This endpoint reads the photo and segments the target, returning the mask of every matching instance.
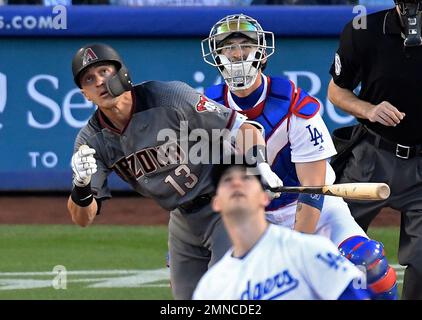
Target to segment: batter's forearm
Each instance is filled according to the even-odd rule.
[[[296,220],[294,229],[297,231],[307,233],[314,233],[320,217],[320,209],[317,208],[322,206],[323,198],[319,198],[319,200],[313,200],[312,196],[300,194],[298,199],[298,203],[296,211]],[[326,169],[327,163],[325,159],[303,163],[296,163],[295,165],[298,178],[302,186],[320,186],[325,184],[326,176]]]
[[[350,90],[342,88],[335,84],[333,80],[331,80],[328,87],[328,97],[331,103],[346,112],[358,118],[368,119],[368,112],[374,107],[371,103],[364,101],[360,99]]]
[[[261,133],[254,125],[247,123],[243,123],[240,127],[237,134],[236,139],[236,145],[240,152],[244,154],[251,150],[254,146],[259,145],[261,150],[265,150],[266,143]]]
[[[297,206],[294,230],[305,233],[311,234],[315,233],[316,229],[320,216],[320,210],[306,204],[299,202]]]
[[[96,216],[98,207],[97,203],[95,199],[87,206],[86,207],[82,207],[78,205],[73,201],[71,197],[69,197],[67,205],[68,210],[71,216],[73,222],[77,224],[82,227],[86,227],[92,223]]]

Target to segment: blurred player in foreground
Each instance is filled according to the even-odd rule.
[[[224,300],[228,299],[239,300],[318,300],[369,299],[369,292],[365,288],[364,273],[342,256],[335,246],[326,238],[316,235],[302,234],[284,227],[268,223],[265,216],[265,208],[270,202],[267,194],[263,188],[260,175],[253,175],[245,164],[223,165],[214,166],[212,177],[218,189],[212,203],[214,210],[220,213],[233,246],[218,263],[208,270],[196,288],[193,298],[199,300]]]

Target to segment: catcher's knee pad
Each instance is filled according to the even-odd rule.
[[[387,259],[384,253],[384,247],[380,242],[360,236],[356,236],[347,239],[339,245],[339,252],[356,265],[364,267],[366,272],[366,280],[374,299],[383,299],[394,300],[398,298],[397,291],[397,283],[396,274],[393,268],[389,266]]]

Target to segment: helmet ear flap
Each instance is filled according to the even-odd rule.
[[[119,96],[125,92],[131,90],[133,84],[132,83],[128,69],[123,65],[122,66],[116,74],[108,79],[106,82],[106,87],[108,92],[112,97],[116,97]]]

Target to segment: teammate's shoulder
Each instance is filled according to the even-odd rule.
[[[282,231],[285,236],[286,240],[294,244],[300,245],[304,250],[308,251],[313,248],[315,249],[320,248],[331,249],[335,248],[334,244],[327,238],[320,235],[314,234],[307,234],[293,230],[288,229]]]
[[[202,277],[197,287],[201,286],[210,289],[218,283],[215,280],[225,276],[228,271],[232,268],[228,268],[227,265],[230,264],[232,251],[231,248],[221,259],[208,269],[204,275]]]
[[[294,242],[298,240],[301,240],[301,236],[302,234],[296,231],[281,225],[276,225],[270,224],[269,227],[269,231],[272,237],[278,238],[279,241],[284,242]]]

